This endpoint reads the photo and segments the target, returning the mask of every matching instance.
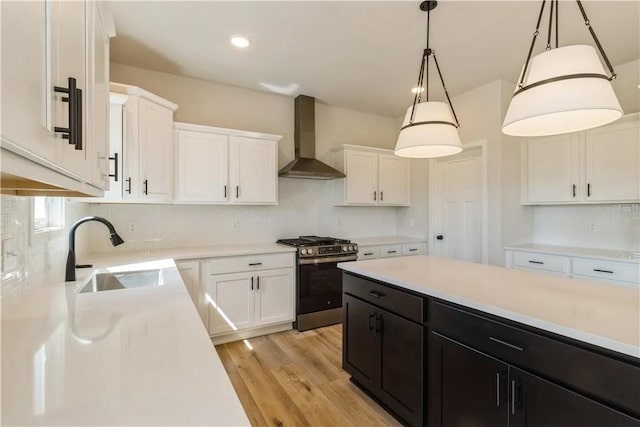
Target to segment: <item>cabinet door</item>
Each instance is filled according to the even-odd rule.
[[[375,390],[378,381],[379,371],[379,350],[375,325],[375,307],[349,295],[343,293],[344,326],[343,335],[343,367],[352,377],[358,383],[369,390]]]
[[[510,386],[511,392],[509,406],[509,425],[515,427],[561,427],[572,426],[589,427],[618,426],[619,414],[611,409],[559,386],[510,366]]]
[[[345,153],[346,159],[345,204],[370,205],[377,205],[379,197],[378,190],[378,154],[368,152],[347,150]]]
[[[193,301],[195,306],[198,307],[199,303],[199,263],[196,261],[189,261],[187,262],[180,262],[176,264],[181,277],[184,283],[186,288],[190,295]]]
[[[48,161],[54,161],[56,140],[51,130],[52,85],[50,81],[51,61],[46,48],[52,41],[51,17],[48,11],[51,2],[39,1],[1,1],[0,5],[1,57],[1,80],[2,94],[1,101],[2,121],[1,132],[3,143],[9,142],[34,154]]]
[[[52,68],[52,86],[69,87],[68,78],[76,78],[76,87],[82,91],[79,97],[83,106],[80,121],[82,129],[81,136],[81,144],[77,146],[71,145],[68,141],[58,136],[57,151],[55,155],[56,163],[63,168],[87,180],[91,180],[91,175],[87,153],[87,147],[93,143],[90,139],[91,134],[87,132],[87,114],[90,110],[87,100],[86,57],[86,3],[82,1],[58,1],[52,3],[51,13],[52,19],[53,42],[51,46]],[[52,124],[59,127],[69,127],[69,104],[61,100],[69,95],[62,93],[54,93]]]
[[[255,326],[259,326],[284,322],[292,322],[294,319],[294,305],[295,293],[293,269],[280,269],[278,270],[268,270],[255,273],[255,295],[256,301]]]
[[[121,201],[124,183],[123,158],[123,133],[124,129],[123,104],[110,104],[109,113],[109,156],[112,160],[109,161],[107,172],[109,176],[109,188],[104,194],[103,201]]]
[[[173,112],[169,109],[142,98],[139,101],[139,163],[140,171],[139,196],[141,201],[154,202],[168,202],[172,201],[173,165],[172,157],[173,153]]]
[[[88,151],[91,181],[94,185],[105,190],[109,188],[109,133],[110,129],[109,122],[109,37],[103,24],[102,17],[99,12],[99,8],[97,2],[87,2],[88,38],[87,42],[88,50],[87,55],[88,65],[87,104],[88,114],[87,121]]]
[[[186,202],[201,202],[224,203],[228,200],[228,136],[201,132],[178,130],[176,139],[177,145],[177,179],[176,200]]]
[[[458,427],[470,425],[477,427],[499,427],[508,425],[508,392],[507,387],[508,365],[460,344],[438,334],[432,333],[429,342],[428,402],[429,426]]]
[[[409,160],[395,156],[391,154],[379,154],[379,179],[378,183],[379,197],[379,205],[409,205]]]
[[[380,338],[381,369],[379,386],[382,399],[392,410],[411,425],[419,426],[424,424],[423,415],[423,399],[424,330],[422,326],[385,311],[378,315],[377,327]]]
[[[129,96],[124,105],[123,103],[122,142],[122,200],[128,202],[136,202],[141,198],[142,188],[139,171],[139,112],[140,98],[136,96]]]
[[[209,310],[209,334],[213,335],[231,332],[253,326],[254,322],[254,284],[253,273],[239,273],[235,274],[217,275],[210,276],[205,297]]]
[[[640,201],[640,126],[637,119],[629,122],[624,122],[595,129],[586,132],[586,201]]]
[[[526,185],[525,189],[526,199],[522,202],[535,203],[572,202],[579,201],[582,190],[579,185],[580,144],[581,134],[569,134],[557,136],[539,138],[524,142],[524,149],[526,153],[526,159],[523,180]]]
[[[239,204],[277,204],[277,143],[274,141],[232,136],[230,140],[230,152],[231,202]]]

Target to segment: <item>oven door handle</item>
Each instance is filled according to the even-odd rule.
[[[357,260],[357,255],[353,255],[333,257],[327,257],[308,259],[298,259],[298,265],[322,264],[327,263],[333,263],[340,262],[353,261]]]

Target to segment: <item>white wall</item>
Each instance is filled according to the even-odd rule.
[[[304,234],[326,234],[341,237],[355,237],[396,234],[396,211],[403,208],[375,207],[333,207],[333,182],[280,178],[279,183],[279,206],[236,207],[230,206],[205,206],[93,205],[90,212],[110,218],[127,243],[114,249],[95,226],[91,226],[91,248],[95,251],[159,248],[251,242],[271,242],[281,238],[293,237]],[[293,157],[294,99],[288,97],[243,89],[185,77],[118,64],[111,64],[112,80],[141,87],[177,103],[179,107],[175,115],[176,121],[278,134],[284,135],[279,147],[279,166],[285,166]],[[316,156],[327,163],[331,162],[330,149],[341,144],[363,145],[384,148],[394,148],[399,130],[397,119],[330,106],[316,101]],[[129,231],[129,224],[135,224],[135,232]]]
[[[32,218],[29,197],[22,197],[3,195],[0,199],[2,247],[18,255],[14,262],[3,262],[2,269],[1,299],[3,310],[10,306],[22,296],[31,292],[38,287],[47,283],[64,281],[64,273],[68,248],[67,232],[70,225],[80,218],[87,215],[89,210],[87,205],[76,202],[71,199],[67,199],[65,210],[65,229],[35,237],[31,237]],[[82,263],[82,255],[89,252],[89,232],[84,226],[79,228],[76,237],[76,251],[78,255],[78,261]],[[40,280],[46,276],[47,281]]]

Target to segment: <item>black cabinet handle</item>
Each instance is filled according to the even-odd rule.
[[[251,280],[251,289],[253,292],[254,288],[254,278],[252,275]]]
[[[376,201],[377,199],[377,191],[374,191],[373,194],[373,200]]]
[[[390,250],[386,252],[389,254],[397,253],[397,251],[395,250]]]
[[[366,253],[362,254],[365,256],[370,256],[374,254],[373,252],[368,252]]]
[[[82,115],[82,90],[75,87],[75,107],[76,109],[74,133],[75,133],[75,150],[83,150],[83,141],[82,122],[83,124]]]
[[[144,190],[143,188],[143,193],[146,195],[148,195],[148,181],[146,178],[143,182]]]
[[[375,313],[369,313],[369,331],[373,331],[375,327]]]
[[[444,238],[444,236],[442,235],[437,235],[436,238],[438,240],[443,240]]]
[[[375,291],[371,291],[367,293],[367,294],[375,298],[379,298],[384,296],[385,295]]]
[[[545,263],[540,261],[529,260],[528,262],[533,264],[537,264],[542,265]]]
[[[590,197],[591,195],[591,185],[589,182],[587,185],[587,197]]]
[[[257,282],[257,290],[260,290],[260,278],[258,275],[256,280]]]
[[[383,191],[380,191],[380,201],[383,201]]]
[[[414,252],[419,250],[416,248],[411,248],[410,247],[409,252]]]
[[[247,265],[252,266],[257,266],[262,265],[262,262],[257,262],[255,263],[250,263]]]
[[[113,177],[115,182],[118,182],[118,163],[119,153],[115,152],[113,157],[109,157],[110,162],[112,159],[114,162],[114,174],[110,174],[107,176],[112,177]]]
[[[576,184],[573,184],[572,187],[572,194],[573,198],[575,198],[577,193],[576,194],[577,189]]]
[[[128,185],[127,189],[125,191],[129,194],[131,194],[131,186],[132,178],[130,177],[126,180],[128,184]]]
[[[239,198],[239,186],[236,186],[236,198]]]
[[[490,336],[489,339],[490,340],[515,350],[523,352],[524,351],[524,347],[509,343],[503,340],[493,337]]]
[[[612,274],[614,273],[614,271],[608,270],[597,269],[593,269],[594,272],[598,272]]]
[[[224,185],[224,197],[226,200],[227,196],[227,185]]]
[[[383,329],[383,319],[382,315],[376,315],[375,320],[375,332],[378,333],[382,333]]]
[[[500,383],[501,381],[500,374],[498,371],[496,374],[496,406],[499,407],[500,405]]]
[[[516,381],[512,379],[511,384],[511,414],[515,416],[516,396]]]
[[[77,109],[76,102],[77,104],[76,79],[69,76],[68,81],[68,88],[54,86],[54,92],[68,95],[61,100],[68,103],[68,127],[54,127],[54,132],[61,133],[63,139],[68,139],[70,144],[76,145],[76,132],[77,126],[76,122],[77,118]]]

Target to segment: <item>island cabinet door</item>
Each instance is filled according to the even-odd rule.
[[[343,368],[352,375],[352,379],[368,390],[374,390],[378,381],[379,367],[379,356],[376,328],[376,318],[375,307],[349,295],[343,294],[344,321],[343,346]]]
[[[376,313],[376,322],[375,327],[380,338],[380,374],[379,393],[382,400],[397,414],[410,425],[416,426],[424,424],[423,415],[423,370],[424,330],[422,326],[386,311]]]
[[[589,399],[550,382],[510,366],[509,384],[510,392],[509,407],[510,427],[561,427],[572,426],[589,427],[618,426],[621,416],[618,412]]]
[[[433,427],[460,427],[464,426],[485,427],[499,427],[508,425],[508,365],[438,334],[432,333],[429,340],[428,387],[428,426]],[[578,425],[569,423],[565,426]]]

